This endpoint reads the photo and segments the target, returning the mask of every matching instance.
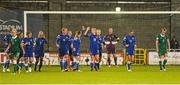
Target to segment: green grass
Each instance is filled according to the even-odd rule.
[[[59,66],[45,66],[42,68],[42,72],[38,72],[26,73],[24,71],[19,74],[14,75],[11,73],[3,73],[2,70],[2,65],[0,71],[0,84],[73,84],[71,83],[76,84],[135,84],[133,83],[140,84],[180,84],[180,77],[179,79],[180,73],[180,67],[178,66],[167,66],[167,71],[165,72],[160,72],[158,66],[133,66],[133,71],[128,73],[125,66],[115,67],[110,67],[102,66],[99,72],[91,72],[89,71],[89,67],[85,66],[81,66],[81,70],[84,72],[60,72],[60,70]]]

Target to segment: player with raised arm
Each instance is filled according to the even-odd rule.
[[[95,71],[98,71],[98,67],[97,66],[99,62],[99,45],[98,41],[99,43],[96,33],[96,28],[91,28],[91,33],[88,34],[89,29],[90,31],[90,26],[89,28],[88,26],[84,34],[84,35],[89,37],[90,42],[89,46],[89,50],[91,58],[91,62],[90,67],[91,65],[91,70],[92,72],[94,67]]]
[[[68,34],[68,29],[66,28],[62,28],[62,34],[58,35],[56,38],[56,45],[58,48],[60,63],[60,64],[62,72],[64,72],[68,71],[68,63],[69,49],[69,44],[70,38]]]
[[[5,51],[6,52],[8,52],[9,56],[12,61],[14,69],[13,73],[16,73],[19,66],[18,67],[17,60],[20,54],[20,48],[22,48],[21,41],[19,37],[17,36],[17,32],[14,28],[11,32],[12,32],[12,38],[11,38],[7,48]],[[24,51],[23,52],[24,54]]]
[[[167,29],[166,28],[162,28],[161,31],[162,32],[158,34],[156,40],[156,50],[158,53],[159,57],[159,61],[160,71],[164,70],[165,72],[166,70],[166,65],[168,57],[168,53],[167,55],[168,49],[170,52],[170,43],[167,33],[166,35]]]
[[[28,32],[27,34],[27,38],[26,36],[22,41],[22,43],[24,47],[25,53],[24,58],[25,56],[25,64],[26,72],[31,72],[32,70],[31,66],[32,68],[33,58],[33,50],[34,52],[33,48],[35,43],[34,44],[34,39],[32,37],[32,32]]]
[[[130,71],[131,71],[131,65],[134,61],[134,53],[136,45],[136,38],[134,34],[134,31],[130,31],[132,32],[128,32],[130,33],[124,37],[123,40],[123,45],[125,46],[126,50],[126,56],[128,59],[127,64],[126,67],[127,65],[127,70]]]
[[[41,72],[41,68],[43,63],[44,53],[44,45],[47,44],[47,40],[45,38],[44,32],[43,31],[39,31],[38,36],[39,37],[35,38],[35,56],[36,60],[35,64],[34,71],[36,71],[37,65],[39,63],[39,67],[38,71]],[[40,63],[38,62],[40,61]]]
[[[72,70],[75,71],[81,72],[79,68],[80,58],[80,52],[81,38],[80,40],[81,35],[81,31],[76,31],[75,34],[74,38],[72,40],[72,45],[73,51],[72,49],[73,60],[74,60],[72,64],[74,65],[71,65],[76,67]]]
[[[120,39],[115,35],[113,33],[113,28],[109,28],[108,30],[108,34],[106,35],[104,39],[105,43],[105,47],[107,48],[108,58],[107,62],[108,61],[109,68],[111,65],[111,56],[113,56],[114,60],[115,66],[117,66],[117,57],[115,55],[116,49],[115,44],[119,43],[116,41]]]

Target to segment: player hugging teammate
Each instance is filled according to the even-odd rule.
[[[75,36],[72,36],[72,32],[67,30],[69,29],[67,28],[62,28],[62,29],[61,33],[63,34],[59,34],[56,38],[56,45],[58,49],[59,58],[60,62],[60,65],[62,72],[67,72],[68,70],[68,57],[70,57],[71,63],[71,69],[72,71],[76,71],[81,72],[79,68],[80,56],[80,50],[81,38],[80,40],[81,33],[80,31],[76,31],[75,34]]]

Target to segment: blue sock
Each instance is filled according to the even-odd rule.
[[[79,62],[76,62],[76,69],[79,70]]]
[[[23,68],[24,64],[25,63],[20,63],[21,70]]]
[[[93,66],[93,63],[92,62],[90,64],[92,70]]]
[[[98,65],[98,63],[95,63],[95,67],[99,66]]]
[[[7,69],[7,62],[6,64],[7,60],[4,64],[4,68]]]
[[[8,60],[7,63],[7,68],[9,68],[10,62],[10,60]]]
[[[25,64],[26,71],[28,71],[28,64]]]
[[[96,63],[93,63],[93,67],[96,67]]]
[[[128,70],[131,70],[131,62],[129,60],[127,64],[128,64]]]
[[[99,70],[99,63],[100,62],[96,63],[96,66]]]
[[[65,64],[65,69],[69,68],[68,67],[68,61],[66,59]]]
[[[5,61],[7,62],[4,63],[4,68],[7,69],[9,67],[10,61],[9,59]]]
[[[75,67],[73,66],[76,65],[76,62],[73,61],[71,67]]]
[[[65,65],[65,61],[63,59],[62,64],[62,70],[64,70]]]
[[[63,69],[63,64],[62,60],[60,60],[60,65],[62,71]]]

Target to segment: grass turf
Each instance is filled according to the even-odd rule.
[[[180,67],[178,66],[167,66],[167,71],[165,72],[160,72],[158,66],[133,66],[133,71],[131,72],[127,72],[126,67],[124,66],[115,67],[115,66],[110,67],[110,68],[106,66],[102,66],[99,72],[89,72],[90,68],[86,66],[82,66],[80,67],[83,72],[61,72],[59,66],[43,66],[42,71],[43,72],[37,72],[27,73],[24,71],[21,72],[21,74],[15,74],[15,75],[11,73],[3,73],[2,71],[2,67],[1,65],[0,72],[0,84],[136,84],[180,84],[180,79],[178,78],[180,74]]]

